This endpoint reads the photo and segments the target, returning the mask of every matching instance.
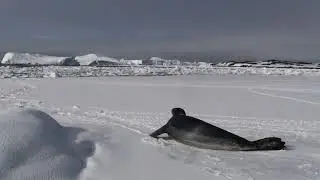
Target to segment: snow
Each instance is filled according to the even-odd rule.
[[[30,179],[36,177],[39,179],[73,179],[77,177],[86,166],[85,165],[86,158],[92,154],[95,146],[92,141],[78,138],[79,134],[83,133],[83,129],[71,127],[63,127],[55,120],[47,114],[41,111],[30,109],[26,109],[24,110],[12,110],[8,112],[2,112],[0,116],[1,132],[0,136],[1,144],[0,159],[1,179],[19,180],[20,179]]]
[[[0,106],[2,110],[11,110],[10,113],[2,113],[0,120],[3,129],[0,137],[11,137],[13,144],[2,144],[2,148],[9,148],[11,153],[23,146],[22,161],[15,161],[17,166],[8,166],[5,161],[11,156],[4,156],[2,151],[0,164],[11,168],[10,172],[0,171],[1,179],[13,179],[21,175],[25,177],[33,172],[38,172],[33,179],[49,179],[49,174],[57,179],[78,179],[93,179],[151,179],[155,180],[170,179],[183,179],[187,180],[200,179],[225,179],[250,180],[289,179],[293,180],[310,179],[320,179],[320,126],[319,115],[320,95],[319,78],[314,76],[235,75],[229,74],[222,75],[213,74],[209,75],[175,76],[125,76],[83,78],[40,78],[22,79],[18,78],[2,79],[0,86]],[[178,106],[184,108],[189,115],[195,116],[251,140],[272,136],[281,137],[289,146],[290,150],[258,152],[230,152],[200,149],[186,146],[173,141],[155,140],[147,135],[165,123],[170,117],[170,109]],[[50,115],[52,119],[46,115],[38,116],[39,111],[25,111],[14,113],[13,109],[25,110],[30,108],[37,109]],[[69,135],[72,129],[84,129],[76,136]],[[80,149],[89,149],[94,144],[93,153]],[[41,158],[43,154],[58,161]],[[41,128],[47,136],[38,136]],[[41,149],[28,152],[28,148]],[[81,159],[83,166],[76,166]],[[74,153],[69,149],[77,149],[78,153]],[[31,146],[28,140],[37,145]],[[50,151],[51,147],[57,151]]]
[[[97,61],[103,61],[115,63],[119,63],[119,59],[118,61],[117,59],[103,56],[99,56],[95,54],[88,54],[86,55],[80,56],[76,56],[75,59],[76,60],[81,64],[79,65],[89,65],[94,62]]]
[[[56,65],[60,64],[68,57],[62,57],[50,56],[38,54],[20,53],[13,52],[9,52],[5,54],[1,62],[3,64],[37,64]]]

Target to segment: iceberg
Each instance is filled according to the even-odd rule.
[[[16,64],[20,64],[39,65],[62,65],[75,64],[74,60],[71,59],[67,57],[63,57],[51,56],[39,54],[21,53],[13,52],[9,52],[5,54],[1,62],[3,64],[12,64],[10,65]]]

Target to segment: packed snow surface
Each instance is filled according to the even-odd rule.
[[[320,143],[320,82],[319,78],[311,76],[275,76],[227,75],[221,76],[213,75],[199,76],[131,77],[62,78],[58,79],[2,79],[0,85],[0,106],[3,111],[10,110],[1,114],[2,139],[0,179],[23,179],[20,177],[35,179],[80,179],[122,180],[127,179],[137,180],[144,179],[161,180],[165,179],[204,180],[211,179],[226,180],[255,180],[286,179],[295,180],[320,179],[320,157],[319,153]],[[199,118],[251,140],[274,136],[282,138],[290,148],[288,150],[252,152],[231,152],[199,149],[183,145],[174,141],[156,140],[147,135],[160,127],[170,118],[170,109],[178,106],[184,108],[188,114]],[[23,111],[16,111],[17,107]],[[28,110],[29,108],[41,110]]]

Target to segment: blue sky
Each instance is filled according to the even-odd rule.
[[[0,48],[4,51],[44,51],[48,52],[67,51],[78,53],[85,53],[89,51],[110,55],[129,54],[140,52],[221,52],[238,53],[242,55],[267,56],[302,58],[313,58],[320,57],[320,10],[320,1],[316,0],[216,0],[164,0],[158,1],[146,0],[33,0],[0,0]]]

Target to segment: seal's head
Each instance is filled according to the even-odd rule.
[[[186,115],[185,111],[181,108],[173,108],[171,111],[171,112],[173,116],[178,115]]]

